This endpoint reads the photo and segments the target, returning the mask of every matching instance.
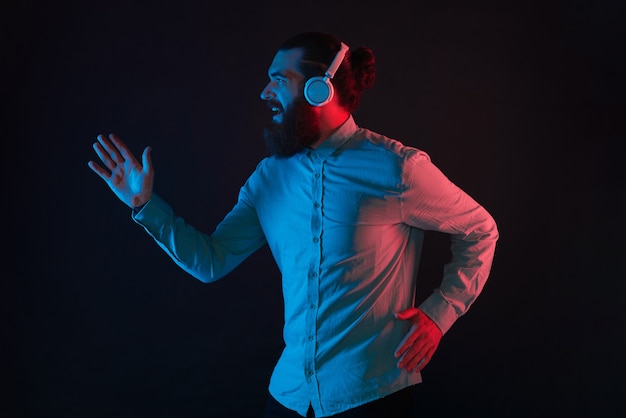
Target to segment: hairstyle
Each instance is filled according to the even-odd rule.
[[[351,113],[358,108],[362,92],[372,87],[376,77],[375,60],[373,52],[370,48],[363,46],[347,51],[342,63],[331,80],[340,104]],[[334,35],[321,32],[304,32],[287,39],[278,49],[282,51],[298,48],[303,48],[303,56],[298,68],[307,80],[312,77],[324,75],[341,46],[341,41]]]

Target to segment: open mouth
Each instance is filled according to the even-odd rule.
[[[278,116],[283,113],[283,109],[281,105],[275,102],[268,102],[267,105],[271,112],[274,118]]]

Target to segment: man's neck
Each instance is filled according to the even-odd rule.
[[[334,103],[331,102],[327,105],[329,109],[324,109],[320,111],[320,138],[310,147],[316,148],[333,134],[334,134],[341,125],[350,117],[350,113],[339,107]]]

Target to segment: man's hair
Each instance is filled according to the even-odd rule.
[[[350,50],[346,54],[342,63],[331,81],[341,106],[352,112],[358,108],[362,92],[372,87],[376,77],[375,60],[373,52],[370,48],[363,46]],[[305,81],[314,76],[323,76],[341,47],[341,40],[331,34],[320,32],[303,32],[288,39],[280,46],[279,50],[284,51],[299,48],[303,49],[303,56],[299,68],[305,77]]]

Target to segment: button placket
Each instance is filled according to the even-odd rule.
[[[312,152],[311,157],[313,164],[313,170],[311,192],[311,242],[312,248],[310,264],[307,282],[307,294],[309,302],[309,308],[307,314],[307,324],[305,344],[305,353],[304,372],[307,379],[311,385],[311,389],[315,392],[317,391],[317,386],[315,382],[315,364],[316,342],[317,316],[319,301],[319,272],[321,256],[322,221],[321,212],[322,180],[322,166],[323,162]]]

